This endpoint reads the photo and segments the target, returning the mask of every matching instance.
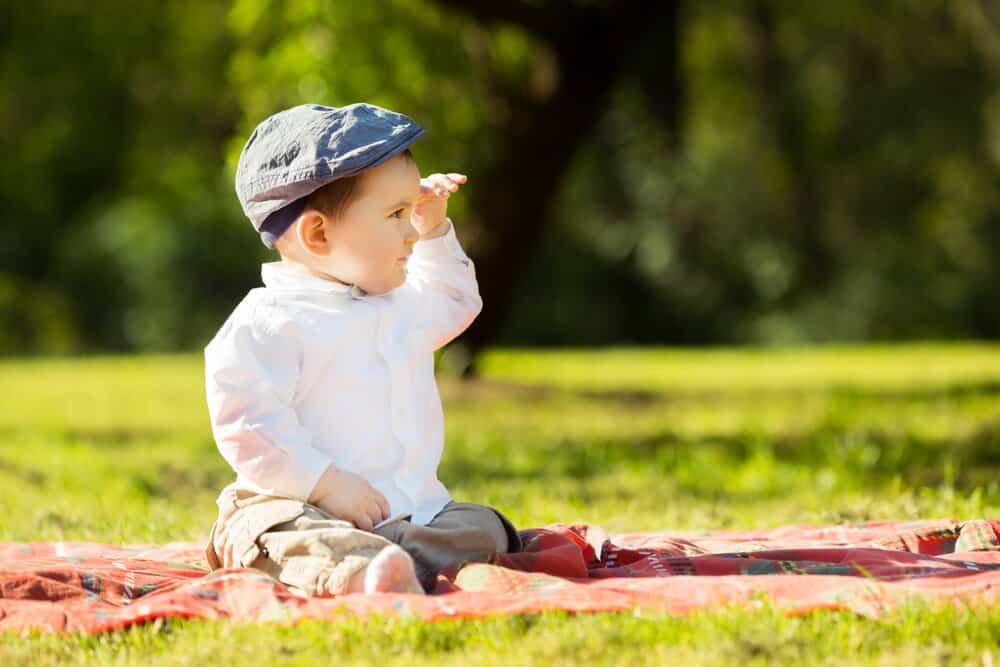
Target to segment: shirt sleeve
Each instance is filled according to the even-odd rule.
[[[301,364],[302,342],[291,323],[280,327],[272,319],[260,318],[260,310],[253,308],[249,317],[231,317],[205,349],[206,393],[213,434],[220,453],[239,475],[271,494],[306,500],[330,462],[329,458],[311,446],[312,435],[299,421],[293,402]]]
[[[432,341],[434,350],[444,346],[464,331],[478,315],[483,305],[476,278],[474,265],[462,248],[455,233],[454,226],[450,218],[445,220],[450,229],[443,236],[416,242],[407,267],[408,274],[403,290],[405,297],[414,301],[411,305],[417,312],[421,326],[426,327]]]

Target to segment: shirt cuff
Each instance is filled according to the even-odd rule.
[[[331,461],[326,455],[311,447],[306,447],[296,450],[293,454],[289,453],[289,459],[283,469],[273,470],[258,485],[275,495],[292,497],[306,501],[310,498],[315,487]]]
[[[470,260],[459,243],[453,223],[450,218],[445,218],[449,228],[445,234],[434,238],[418,241],[414,246],[414,255],[419,257],[434,258],[454,258],[467,265]]]

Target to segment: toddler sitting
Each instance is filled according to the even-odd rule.
[[[518,533],[506,516],[488,506],[455,502],[436,475],[443,448],[443,414],[435,381],[433,353],[467,329],[482,307],[472,261],[465,255],[446,212],[448,197],[467,181],[465,175],[436,173],[422,179],[408,147],[425,132],[409,117],[366,103],[336,108],[313,104],[294,107],[267,118],[251,133],[238,162],[235,188],[244,211],[267,246],[278,250],[281,260],[262,264],[263,287],[251,289],[205,348],[207,402],[217,448],[236,473],[236,480],[222,491],[206,554],[212,567],[251,567],[263,570],[304,595],[328,595],[355,592],[432,590],[439,570],[447,564],[520,549]]]

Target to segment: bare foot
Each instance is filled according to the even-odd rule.
[[[364,575],[363,588],[365,593],[384,592],[411,593],[424,594],[415,572],[413,560],[409,554],[396,544],[384,548],[374,557],[366,569]]]

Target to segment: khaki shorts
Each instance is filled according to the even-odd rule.
[[[206,550],[206,557],[212,569],[250,567],[266,572],[299,593],[310,596],[334,595],[343,593],[350,578],[365,567],[377,553],[390,544],[398,544],[413,557],[418,576],[425,589],[433,588],[438,570],[455,562],[480,560],[489,554],[520,551],[521,542],[516,529],[502,513],[490,507],[469,503],[450,502],[425,526],[412,524],[406,516],[367,532],[356,528],[349,522],[333,517],[315,506],[301,501],[262,495],[228,488],[219,499],[220,515],[212,528]]]

